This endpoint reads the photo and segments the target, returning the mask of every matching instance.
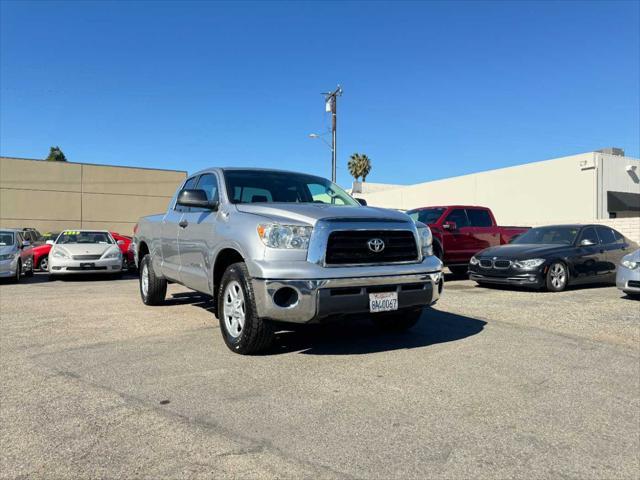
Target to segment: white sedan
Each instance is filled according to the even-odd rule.
[[[109,232],[105,230],[68,230],[62,232],[55,241],[48,241],[52,246],[49,256],[48,270],[51,278],[60,275],[66,275],[82,273],[94,273],[117,274],[121,273],[122,267],[122,253],[117,243]]]

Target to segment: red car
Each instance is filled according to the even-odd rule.
[[[477,206],[456,205],[452,206],[423,207],[406,212],[415,220],[428,225],[432,231],[434,252],[450,270],[454,275],[463,275],[467,273],[469,260],[473,255],[486,248],[506,244],[529,229],[529,227],[507,227],[497,226],[493,213],[489,208]]]
[[[130,248],[132,238],[128,236],[122,235],[116,232],[110,232],[112,236],[118,244],[123,256],[123,269],[126,270],[135,268],[135,264],[133,250],[130,250]],[[45,243],[46,244],[39,245],[33,248],[33,256],[34,266],[42,271],[46,271],[48,268],[48,256],[52,246],[51,244]],[[58,235],[57,233],[53,234],[47,234],[43,235],[43,239],[55,241]]]

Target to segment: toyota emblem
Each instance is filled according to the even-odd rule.
[[[379,253],[383,251],[385,247],[385,244],[383,240],[379,238],[371,238],[367,243],[369,250],[375,253]]]

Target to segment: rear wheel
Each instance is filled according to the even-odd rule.
[[[567,286],[569,277],[568,272],[566,265],[562,262],[553,262],[550,266],[547,272],[546,277],[546,286],[548,291],[555,292],[559,292],[564,290]]]
[[[150,306],[161,305],[165,299],[167,287],[167,283],[166,279],[157,277],[153,269],[150,255],[145,255],[140,265],[140,292],[143,303]]]
[[[402,310],[391,313],[375,314],[371,317],[371,321],[379,328],[386,331],[404,331],[414,326],[418,321],[422,313],[423,309],[419,308],[420,309]]]
[[[452,274],[459,277],[464,276],[466,275],[468,271],[468,267],[465,265],[461,266],[459,265],[457,266],[448,266],[448,267]]]
[[[255,306],[254,296],[246,264],[238,262],[229,266],[222,277],[217,297],[217,308],[221,331],[224,340],[229,349],[240,354],[253,354],[268,349],[273,339],[273,331],[270,324],[258,316]]]

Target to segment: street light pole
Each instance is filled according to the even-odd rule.
[[[343,91],[339,85],[334,92],[324,93],[325,96],[327,109],[332,113],[332,148],[331,146],[332,153],[332,174],[331,179],[333,183],[336,183],[337,155],[336,131],[337,129],[337,97],[342,95]]]

